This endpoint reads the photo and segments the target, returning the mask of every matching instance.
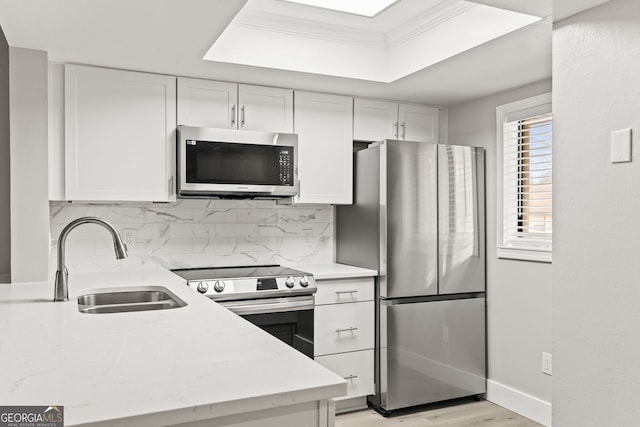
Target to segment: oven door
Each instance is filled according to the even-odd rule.
[[[293,297],[271,298],[252,300],[218,302],[222,305],[311,358],[313,358],[314,304],[314,299],[312,295]]]

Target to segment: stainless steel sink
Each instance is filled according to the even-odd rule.
[[[96,290],[91,293],[78,296],[78,310],[83,313],[92,314],[114,313],[138,311],[161,310],[177,308],[188,305],[168,289],[161,286],[142,286],[139,287],[112,288],[108,289]]]

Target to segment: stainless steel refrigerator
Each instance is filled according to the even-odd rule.
[[[482,148],[393,140],[384,140],[354,154],[354,205],[338,206],[336,216],[337,238],[336,257],[339,262],[378,270],[376,322],[375,394],[368,400],[383,413],[407,407],[461,397],[481,394],[486,391],[484,169],[484,152]]]

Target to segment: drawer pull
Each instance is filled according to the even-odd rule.
[[[346,380],[352,380],[358,378],[358,376],[356,375],[350,375],[346,377],[343,378]]]
[[[350,290],[346,291],[335,291],[336,295],[340,296],[342,294],[354,294],[358,292],[358,290]]]
[[[338,334],[342,332],[352,332],[358,330],[358,328],[356,327],[348,327],[350,328],[340,329],[339,328],[335,330]]]

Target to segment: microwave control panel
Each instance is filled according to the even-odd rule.
[[[281,147],[279,154],[279,176],[281,185],[293,185],[293,147]]]

